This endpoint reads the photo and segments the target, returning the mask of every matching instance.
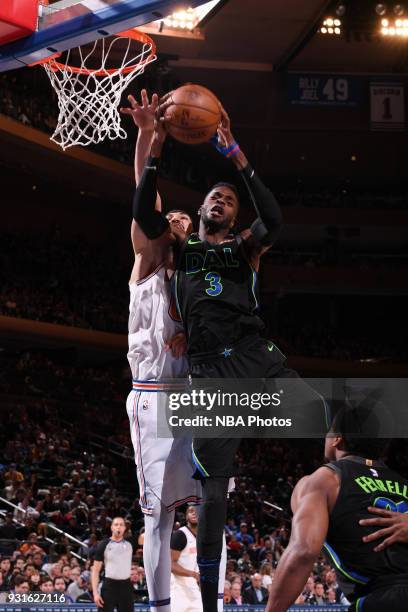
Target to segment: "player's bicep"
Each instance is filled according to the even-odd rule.
[[[179,559],[181,554],[181,551],[171,549],[171,561],[174,562],[178,562]]]
[[[309,477],[301,483],[296,496],[294,495],[292,529],[291,540],[292,545],[299,548],[304,553],[312,557],[317,556],[320,552],[327,534],[329,523],[329,512],[327,491],[320,478]]]

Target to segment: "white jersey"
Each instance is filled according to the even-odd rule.
[[[127,411],[129,419],[131,436],[134,449],[140,493],[140,506],[143,513],[151,514],[156,503],[161,502],[169,512],[178,506],[188,502],[198,502],[201,497],[201,482],[191,479],[195,469],[192,458],[191,438],[157,438],[157,423],[158,409],[163,409],[163,404],[159,401],[160,392],[171,387],[183,385],[186,378],[188,366],[185,357],[174,359],[170,352],[164,351],[164,345],[179,331],[183,331],[180,325],[171,315],[171,294],[164,263],[153,272],[144,279],[130,284],[129,345],[128,357],[133,379],[133,388],[127,399]],[[169,379],[183,379],[173,383]],[[161,383],[164,378],[167,382]]]
[[[171,578],[171,600],[172,612],[202,612],[202,601],[199,587],[195,578],[191,577],[180,576],[172,573]],[[181,552],[177,562],[184,568],[198,573],[197,557],[196,536],[186,526],[179,529],[185,534],[187,541],[186,545]]]
[[[164,346],[177,332],[182,331],[182,327],[171,315],[171,297],[170,284],[166,277],[166,271],[164,263],[146,278],[129,284],[130,295],[129,318],[129,344],[128,359],[132,373],[133,380],[143,381],[185,377],[187,373],[187,362],[185,358],[174,359],[170,352],[164,352]]]
[[[179,557],[178,562],[182,567],[191,571],[199,572],[197,562],[197,556],[196,537],[190,530],[187,526],[183,526],[185,527],[181,527],[179,531],[181,531],[185,534],[187,541],[185,548],[181,552]],[[174,579],[184,578],[184,577],[173,575]]]

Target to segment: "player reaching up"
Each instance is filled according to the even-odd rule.
[[[282,223],[281,211],[275,198],[257,176],[232,135],[228,114],[222,108],[222,120],[218,130],[217,149],[234,163],[243,181],[247,196],[258,216],[251,227],[237,236],[232,232],[238,216],[239,204],[235,186],[225,182],[216,184],[206,196],[198,212],[200,219],[199,232],[184,239],[176,237],[178,245],[178,260],[174,280],[174,289],[187,338],[190,373],[193,379],[210,378],[263,378],[267,379],[289,377],[306,404],[311,402],[318,403],[317,418],[306,418],[317,432],[326,431],[326,410],[323,400],[293,372],[285,367],[285,358],[274,344],[263,339],[260,335],[264,325],[258,315],[259,302],[257,284],[257,275],[261,257],[271,246],[278,236]],[[229,478],[235,474],[234,460],[239,439],[213,438],[193,439],[193,457],[196,468],[195,477],[201,479],[203,484],[203,503],[201,507],[197,541],[197,550],[204,612],[215,612],[217,604],[217,582],[220,560],[223,528],[226,518],[226,494]],[[157,171],[163,143],[166,136],[164,114],[171,101],[165,98],[156,115],[155,132],[148,160],[135,195],[134,206],[136,217],[147,236],[154,239],[168,235],[169,223],[154,207],[156,196]],[[270,386],[275,392],[275,381]],[[264,390],[270,390],[267,382]]]
[[[168,213],[166,220],[169,229],[166,236],[150,239],[133,218],[131,229],[131,236],[135,258],[130,280],[129,347],[128,358],[132,373],[133,388],[127,399],[127,408],[131,429],[140,493],[140,505],[145,517],[144,563],[151,608],[152,612],[170,612],[170,585],[171,567],[170,540],[174,519],[174,508],[187,502],[197,502],[201,496],[201,484],[192,479],[191,439],[157,439],[157,416],[158,392],[183,386],[187,371],[187,363],[183,355],[185,349],[183,329],[171,314],[169,275],[172,266],[170,246],[176,234],[183,238],[192,228],[191,218],[181,210]],[[139,130],[135,153],[135,179],[138,184],[149,152],[153,135],[154,114],[158,104],[157,96],[153,95],[150,103],[146,91],[141,90],[142,105],[129,95],[130,108],[121,109],[123,113],[131,115]],[[154,211],[161,215],[161,197],[156,193]],[[223,593],[224,571],[221,575],[219,593]],[[226,564],[226,554],[224,550],[224,568]],[[170,381],[178,378],[180,382]]]

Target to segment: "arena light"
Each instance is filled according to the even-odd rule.
[[[395,37],[404,38],[408,37],[408,19],[402,19],[400,18],[392,20],[392,19],[383,18],[381,21],[381,34],[385,37]]]
[[[320,34],[337,35],[341,35],[341,29],[342,21],[337,17],[335,18],[331,17],[327,17],[323,22],[323,23],[319,30]]]
[[[338,17],[342,17],[344,16],[346,12],[346,8],[345,4],[341,3],[337,5],[335,12]]]
[[[212,0],[197,7],[193,8],[187,6],[181,7],[170,15],[162,19],[138,27],[138,29],[148,33],[155,33],[172,36],[192,36],[198,32],[198,27],[218,5],[226,0]]]
[[[378,15],[381,16],[385,15],[387,12],[387,5],[382,3],[380,3],[376,5],[375,10]]]
[[[405,12],[405,7],[401,4],[397,4],[393,7],[393,11],[396,16],[401,17]]]

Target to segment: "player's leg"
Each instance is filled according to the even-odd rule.
[[[373,592],[366,596],[358,599],[350,605],[349,612],[379,612],[383,610],[391,609],[399,612],[400,611],[408,609],[408,586],[399,585],[395,585],[391,587]]]
[[[145,534],[143,552],[144,565],[149,596],[151,612],[170,612],[170,588],[171,566],[170,541],[174,520],[174,511],[169,512],[160,502],[155,504],[150,515],[145,515]]]
[[[200,507],[199,523],[197,537],[197,561],[200,573],[201,594],[204,612],[218,612],[219,579],[223,544],[223,532],[226,521],[227,507],[227,496],[229,477],[215,477],[206,478],[203,482],[203,501]]]

